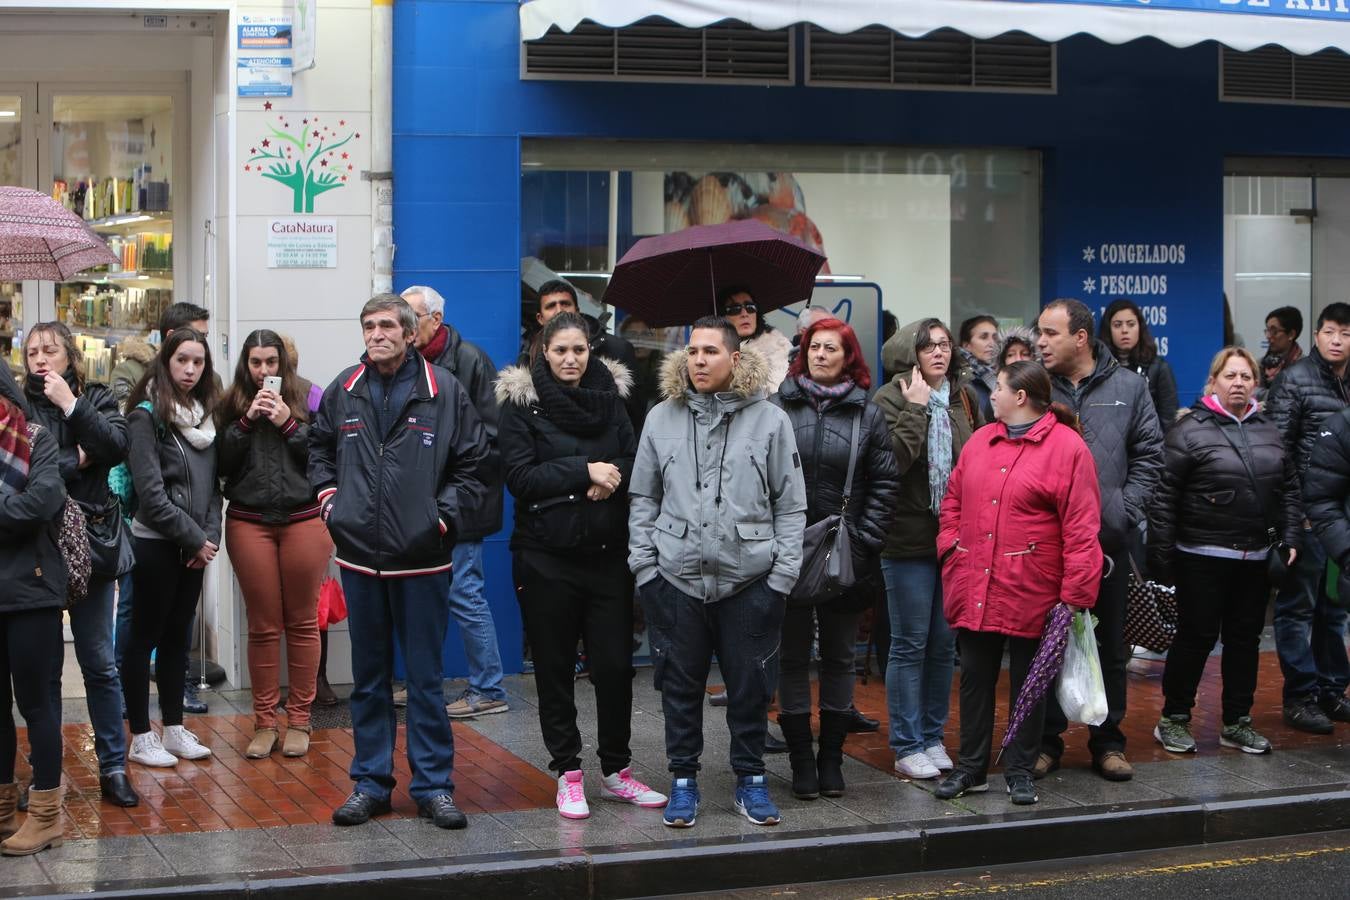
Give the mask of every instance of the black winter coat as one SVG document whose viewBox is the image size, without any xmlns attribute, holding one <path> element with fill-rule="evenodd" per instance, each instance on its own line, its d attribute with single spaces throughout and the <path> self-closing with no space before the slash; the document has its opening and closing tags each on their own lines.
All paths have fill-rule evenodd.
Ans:
<svg viewBox="0 0 1350 900">
<path fill-rule="evenodd" d="M 500 452 L 498 441 L 499 410 L 493 387 L 497 369 L 488 354 L 476 345 L 463 339 L 454 327 L 444 322 L 448 334 L 446 346 L 437 357 L 428 361 L 449 371 L 466 391 L 485 429 L 489 446 L 489 454 L 479 473 L 485 482 L 485 492 L 481 502 L 474 509 L 464 511 L 458 524 L 457 540 L 468 542 L 479 541 L 500 530 L 503 522 L 503 497 Z"/>
<path fill-rule="evenodd" d="M 40 426 L 32 443 L 27 484 L 22 492 L 16 493 L 0 487 L 0 586 L 0 614 L 47 608 L 62 608 L 66 601 L 67 571 L 56 542 L 57 529 L 54 520 L 59 516 L 67 495 L 59 465 L 59 446 L 50 431 Z M 0 378 L 9 376 L 0 371 Z"/>
<path fill-rule="evenodd" d="M 337 562 L 347 569 L 379 577 L 396 577 L 449 571 L 459 522 L 485 499 L 486 483 L 480 471 L 490 457 L 486 432 L 463 386 L 446 370 L 430 364 L 413 350 L 411 364 L 417 367 L 412 388 L 386 437 L 380 437 L 368 379 L 380 377 L 365 356 L 361 364 L 345 369 L 326 390 L 310 431 L 309 480 L 316 493 L 337 551 Z"/>
<path fill-rule="evenodd" d="M 268 525 L 285 525 L 296 514 L 308 510 L 311 518 L 317 513 L 317 501 L 307 476 L 309 425 L 291 417 L 280 428 L 261 415 L 254 422 L 242 417 L 228 423 L 217 439 L 218 473 L 224 480 L 224 495 L 231 503 L 229 516 L 258 521 Z"/>
<path fill-rule="evenodd" d="M 559 552 L 610 552 L 621 554 L 627 551 L 628 488 L 638 444 L 623 401 L 631 388 L 631 373 L 620 364 L 593 354 L 590 365 L 607 365 L 618 387 L 605 428 L 597 434 L 573 434 L 542 405 L 528 368 L 516 366 L 501 371 L 496 391 L 502 405 L 500 438 L 507 486 L 515 500 L 515 522 L 510 544 L 511 550 L 532 549 Z M 609 462 L 618 467 L 623 477 L 619 488 L 606 500 L 592 501 L 585 496 L 591 484 L 588 468 L 589 462 Z"/>
<path fill-rule="evenodd" d="M 1313 446 L 1308 467 L 1303 476 L 1303 492 L 1307 516 L 1329 557 L 1337 562 L 1345 578 L 1350 568 L 1350 406 L 1324 420 L 1319 430 L 1319 436 Z"/>
<path fill-rule="evenodd" d="M 127 426 L 111 388 L 99 383 L 86 383 L 69 419 L 33 384 L 25 385 L 31 420 L 41 424 L 56 437 L 59 447 L 59 467 L 69 495 L 88 511 L 106 509 L 110 499 L 108 476 L 110 469 L 126 459 L 128 447 Z M 88 467 L 79 469 L 79 447 L 83 448 L 89 460 Z M 73 386 L 73 378 L 68 375 L 67 382 Z"/>
<path fill-rule="evenodd" d="M 1286 451 L 1294 462 L 1300 477 L 1307 470 L 1314 445 L 1325 421 L 1350 404 L 1350 369 L 1339 378 L 1315 347 L 1311 353 L 1284 368 L 1272 384 L 1266 403 L 1266 410 L 1280 431 Z"/>
<path fill-rule="evenodd" d="M 1145 378 L 1148 383 L 1149 392 L 1159 419 L 1161 429 L 1165 434 L 1175 424 L 1179 403 L 1175 377 L 1169 364 L 1162 357 L 1155 357 L 1148 365 L 1124 366 Z"/>
<path fill-rule="evenodd" d="M 881 409 L 867 399 L 866 391 L 856 386 L 844 397 L 831 403 L 819 413 L 810 398 L 791 376 L 769 400 L 787 413 L 796 439 L 807 495 L 807 522 L 808 526 L 840 511 L 849 458 L 852 422 L 860 410 L 862 414 L 859 435 L 859 451 L 846 518 L 855 547 L 855 565 L 864 561 L 870 569 L 870 558 L 879 555 L 896 514 L 900 479 L 887 421 Z"/>
<path fill-rule="evenodd" d="M 128 463 L 137 499 L 134 520 L 174 543 L 189 556 L 196 553 L 207 540 L 220 547 L 222 498 L 216 474 L 216 444 L 197 450 L 175 427 L 163 423 L 147 409 L 138 407 L 127 412 Z"/>
<path fill-rule="evenodd" d="M 1171 429 L 1166 437 L 1162 478 L 1149 510 L 1148 564 L 1152 575 L 1167 582 L 1177 544 L 1212 546 L 1245 551 L 1261 550 L 1272 544 L 1267 528 L 1274 527 L 1278 539 L 1295 548 L 1302 546 L 1299 480 L 1274 424 L 1263 410 L 1240 423 L 1208 408 L 1201 400 Z M 1243 455 L 1257 477 L 1257 487 L 1253 486 Z"/>
</svg>

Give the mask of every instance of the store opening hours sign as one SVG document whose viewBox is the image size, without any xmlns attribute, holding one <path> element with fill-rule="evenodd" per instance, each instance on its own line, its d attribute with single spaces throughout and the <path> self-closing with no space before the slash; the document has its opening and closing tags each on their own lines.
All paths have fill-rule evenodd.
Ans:
<svg viewBox="0 0 1350 900">
<path fill-rule="evenodd" d="M 306 218 L 273 218 L 268 220 L 267 235 L 268 268 L 336 268 L 338 247 L 337 220 L 333 218 Z"/>
</svg>

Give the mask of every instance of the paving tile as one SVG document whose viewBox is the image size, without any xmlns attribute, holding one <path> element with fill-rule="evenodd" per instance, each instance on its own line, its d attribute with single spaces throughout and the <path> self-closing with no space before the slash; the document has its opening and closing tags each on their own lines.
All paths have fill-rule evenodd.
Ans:
<svg viewBox="0 0 1350 900">
<path fill-rule="evenodd" d="M 1210 800 L 1223 797 L 1230 794 L 1239 794 L 1264 790 L 1267 786 L 1239 776 L 1215 770 L 1211 773 L 1183 776 L 1175 778 L 1159 778 L 1149 782 L 1149 786 L 1165 792 L 1175 797 L 1196 800 Z"/>
<path fill-rule="evenodd" d="M 583 820 L 570 820 L 562 818 L 554 808 L 492 814 L 493 818 L 540 849 L 553 849 L 623 845 L 644 841 L 645 835 L 636 831 L 624 821 L 593 804 L 590 818 Z M 659 827 L 659 812 L 653 815 L 653 820 Z"/>
<path fill-rule="evenodd" d="M 536 845 L 515 829 L 499 820 L 495 815 L 470 815 L 467 829 L 453 831 L 436 828 L 430 821 L 421 819 L 387 819 L 381 823 L 390 835 L 401 842 L 410 858 L 437 859 L 467 855 L 528 851 L 536 849 Z"/>
<path fill-rule="evenodd" d="M 16 888 L 51 884 L 50 879 L 39 863 L 38 856 L 27 856 L 29 857 L 5 858 L 0 866 L 0 890 L 8 888 Z"/>
<path fill-rule="evenodd" d="M 106 857 L 89 859 L 59 860 L 51 857 L 50 850 L 36 857 L 50 881 L 57 885 L 69 886 L 82 892 L 87 891 L 92 883 L 119 880 L 171 877 L 176 874 L 174 868 L 157 853 L 153 856 L 135 856 L 123 858 Z"/>
<path fill-rule="evenodd" d="M 218 833 L 197 833 L 156 836 L 151 839 L 164 858 L 169 861 L 179 875 L 188 875 L 232 873 L 291 869 L 297 865 L 296 860 L 264 830 L 249 830 Z"/>
</svg>

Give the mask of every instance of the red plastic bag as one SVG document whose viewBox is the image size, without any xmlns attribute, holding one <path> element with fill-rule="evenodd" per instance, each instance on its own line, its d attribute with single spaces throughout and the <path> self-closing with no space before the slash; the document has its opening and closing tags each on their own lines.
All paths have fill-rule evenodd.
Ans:
<svg viewBox="0 0 1350 900">
<path fill-rule="evenodd" d="M 321 630 L 326 630 L 331 625 L 347 619 L 348 612 L 344 593 L 340 582 L 332 577 L 327 577 L 322 584 L 319 592 L 318 601 L 317 620 Z"/>
</svg>

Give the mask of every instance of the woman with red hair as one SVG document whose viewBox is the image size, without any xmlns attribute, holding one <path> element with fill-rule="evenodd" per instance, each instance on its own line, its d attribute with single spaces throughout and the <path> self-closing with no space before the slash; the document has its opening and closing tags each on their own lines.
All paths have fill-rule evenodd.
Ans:
<svg viewBox="0 0 1350 900">
<path fill-rule="evenodd" d="M 859 616 L 871 604 L 880 576 L 878 558 L 891 521 L 899 486 L 899 475 L 884 413 L 866 397 L 872 379 L 854 330 L 839 319 L 825 318 L 813 324 L 803 335 L 800 350 L 772 401 L 786 412 L 793 426 L 808 496 L 807 525 L 842 512 L 849 534 L 859 583 L 843 596 L 799 604 L 791 599 L 783 623 L 778 693 L 779 721 L 788 747 L 793 775 L 793 794 L 800 799 L 843 795 L 845 787 L 842 774 L 842 749 L 853 703 L 854 646 Z M 812 638 L 819 626 L 819 754 L 813 753 L 809 668 Z M 851 457 L 857 457 L 851 485 L 845 486 Z"/>
</svg>

